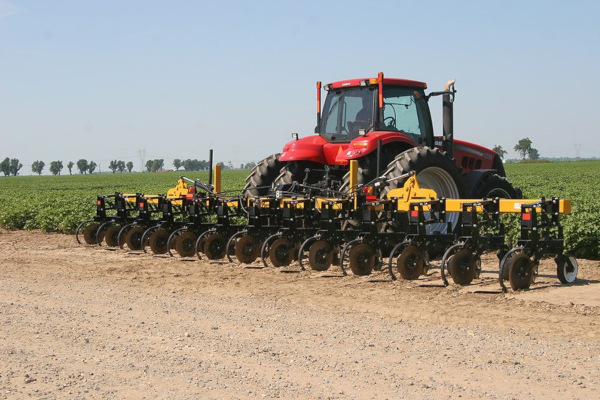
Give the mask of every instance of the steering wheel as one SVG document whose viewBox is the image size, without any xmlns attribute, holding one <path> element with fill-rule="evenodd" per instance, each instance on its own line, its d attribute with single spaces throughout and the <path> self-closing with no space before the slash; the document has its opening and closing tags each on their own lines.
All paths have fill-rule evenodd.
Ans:
<svg viewBox="0 0 600 400">
<path fill-rule="evenodd" d="M 385 118 L 384 119 L 384 125 L 388 126 L 392 126 L 392 127 L 396 128 L 396 121 L 394 117 L 393 116 L 389 116 Z M 390 121 L 389 123 L 387 122 L 388 120 Z"/>
</svg>

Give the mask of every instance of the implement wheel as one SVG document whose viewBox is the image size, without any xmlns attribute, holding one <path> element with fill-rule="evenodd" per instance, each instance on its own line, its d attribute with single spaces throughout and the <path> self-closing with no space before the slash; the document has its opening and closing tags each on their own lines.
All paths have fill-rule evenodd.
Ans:
<svg viewBox="0 0 600 400">
<path fill-rule="evenodd" d="M 534 264 L 530 258 L 526 253 L 521 252 L 512 257 L 511 258 L 509 264 L 509 278 L 510 284 L 513 290 L 521 290 L 529 288 L 534 278 Z"/>
<path fill-rule="evenodd" d="M 96 223 L 92 223 L 87 226 L 84 230 L 83 235 L 85 243 L 90 245 L 94 244 L 98 244 L 98 242 L 96 236 L 100 224 Z M 103 240 L 104 235 L 105 234 L 101 233 L 99 238 L 100 242 Z"/>
<path fill-rule="evenodd" d="M 250 264 L 255 261 L 258 257 L 260 252 L 260 244 L 256 237 L 246 234 L 241 237 L 235 244 L 235 255 L 239 262 L 246 264 Z"/>
<path fill-rule="evenodd" d="M 454 282 L 459 285 L 469 285 L 475 277 L 477 272 L 477 265 L 478 257 L 474 256 L 470 250 L 466 249 L 461 249 L 452 257 L 449 263 L 450 274 Z"/>
<path fill-rule="evenodd" d="M 181 257 L 191 257 L 195 255 L 195 244 L 197 237 L 193 232 L 187 231 L 181 234 L 175 238 L 175 249 Z"/>
<path fill-rule="evenodd" d="M 125 240 L 125 242 L 130 250 L 142 250 L 142 236 L 145 230 L 144 228 L 138 226 L 133 228 L 128 231 Z"/>
<path fill-rule="evenodd" d="M 165 229 L 161 228 L 157 230 L 150 236 L 149 241 L 150 248 L 154 254 L 165 254 L 168 250 L 167 245 L 167 241 L 169 237 L 169 232 Z"/>
<path fill-rule="evenodd" d="M 318 240 L 311 245 L 309 249 L 309 264 L 311 268 L 316 271 L 324 271 L 330 268 L 331 264 L 332 266 L 334 252 L 331 246 L 326 241 L 322 240 Z"/>
<path fill-rule="evenodd" d="M 554 258 L 557 266 L 557 276 L 561 283 L 566 284 L 570 284 L 574 283 L 577 277 L 578 271 L 578 264 L 576 259 L 572 255 L 566 254 L 562 254 Z"/>
<path fill-rule="evenodd" d="M 407 246 L 402 252 L 398 258 L 397 263 L 397 270 L 404 280 L 417 280 L 423 273 L 425 265 L 425 259 L 421 251 L 416 246 Z M 455 255 L 451 258 L 454 259 Z"/>
<path fill-rule="evenodd" d="M 105 241 L 107 246 L 111 247 L 115 247 L 119 246 L 118 238 L 121 227 L 120 225 L 114 225 L 107 229 L 105 233 Z"/>
<path fill-rule="evenodd" d="M 375 264 L 375 253 L 370 245 L 365 243 L 360 243 L 355 246 L 351 248 L 349 255 L 349 262 L 350 268 L 354 275 L 362 276 L 370 274 Z"/>
<path fill-rule="evenodd" d="M 223 234 L 219 233 L 215 233 L 208 236 L 205 241 L 204 246 L 204 252 L 209 260 L 216 260 L 224 258 L 226 254 L 226 249 L 227 241 Z"/>
<path fill-rule="evenodd" d="M 280 238 L 275 240 L 269 248 L 269 258 L 272 264 L 276 267 L 281 267 L 289 265 L 292 261 L 293 257 L 293 252 L 295 248 L 287 238 Z"/>
</svg>

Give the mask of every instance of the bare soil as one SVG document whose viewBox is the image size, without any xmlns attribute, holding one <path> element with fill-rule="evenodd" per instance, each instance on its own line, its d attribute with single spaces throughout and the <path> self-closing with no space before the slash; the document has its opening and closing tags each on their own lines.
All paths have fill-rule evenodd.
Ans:
<svg viewBox="0 0 600 400">
<path fill-rule="evenodd" d="M 468 287 L 442 287 L 438 268 L 416 281 L 391 281 L 384 271 L 366 277 L 342 276 L 337 268 L 321 273 L 301 271 L 295 265 L 288 274 L 277 268 L 244 267 L 235 264 L 163 257 L 78 245 L 71 236 L 18 231 L 0 233 L 0 398 L 197 398 L 208 399 L 259 398 L 362 399 L 496 398 L 583 399 L 600 398 L 600 262 L 581 260 L 578 283 L 567 287 L 558 282 L 553 260 L 543 261 L 537 281 L 529 291 L 501 293 L 493 271 L 498 265 L 494 255 L 484 257 L 482 280 Z"/>
</svg>

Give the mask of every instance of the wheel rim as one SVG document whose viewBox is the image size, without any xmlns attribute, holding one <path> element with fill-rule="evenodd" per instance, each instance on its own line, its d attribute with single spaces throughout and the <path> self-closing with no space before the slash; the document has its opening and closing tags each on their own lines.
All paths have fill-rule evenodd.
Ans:
<svg viewBox="0 0 600 400">
<path fill-rule="evenodd" d="M 132 250 L 140 250 L 142 249 L 142 245 L 141 241 L 144 230 L 142 227 L 135 227 L 129 231 L 126 237 L 126 243 L 128 247 Z"/>
<path fill-rule="evenodd" d="M 250 235 L 243 235 L 235 244 L 235 255 L 238 260 L 239 261 L 246 264 L 249 264 L 253 262 L 258 258 L 260 250 L 258 240 L 254 236 Z"/>
<path fill-rule="evenodd" d="M 149 241 L 151 251 L 155 254 L 165 254 L 167 251 L 167 241 L 169 236 L 169 232 L 164 229 L 159 229 L 150 236 Z"/>
<path fill-rule="evenodd" d="M 309 249 L 309 264 L 312 269 L 318 271 L 324 271 L 330 268 L 332 264 L 333 260 L 333 249 L 327 242 L 323 240 L 319 240 L 312 244 Z"/>
<path fill-rule="evenodd" d="M 475 276 L 477 265 L 476 267 L 477 258 L 473 256 L 472 252 L 467 249 L 461 249 L 453 256 L 449 264 L 451 276 L 456 284 L 463 285 L 467 285 L 471 283 Z"/>
<path fill-rule="evenodd" d="M 454 198 L 460 198 L 460 192 L 455 182 L 447 171 L 439 167 L 427 167 L 417 174 L 417 178 L 420 187 L 434 190 L 437 193 L 439 197 Z M 436 232 L 447 232 L 447 223 L 437 223 L 428 226 L 429 233 Z M 458 213 L 449 213 L 447 216 L 447 222 L 449 222 L 453 228 L 457 225 L 459 216 Z M 426 212 L 426 218 L 430 218 L 429 217 Z"/>
<path fill-rule="evenodd" d="M 407 246 L 402 252 L 398 258 L 397 263 L 397 267 L 398 271 L 403 278 L 407 280 L 414 280 L 418 278 L 423 272 L 424 268 L 424 258 L 421 252 L 417 247 L 413 246 Z"/>
<path fill-rule="evenodd" d="M 513 290 L 520 290 L 529 288 L 532 282 L 533 274 L 533 263 L 527 254 L 523 253 L 519 253 L 511 259 L 509 270 L 509 281 Z"/>
<path fill-rule="evenodd" d="M 273 242 L 269 249 L 269 257 L 271 262 L 274 266 L 279 267 L 286 266 L 290 264 L 292 260 L 292 247 L 290 241 L 286 238 L 279 238 Z"/>
<path fill-rule="evenodd" d="M 224 236 L 218 232 L 207 237 L 204 245 L 206 257 L 210 260 L 215 260 L 223 258 L 225 254 L 226 241 Z"/>
<path fill-rule="evenodd" d="M 184 232 L 175 239 L 175 248 L 178 254 L 182 257 L 191 257 L 195 255 L 195 247 L 196 235 L 192 232 Z"/>
<path fill-rule="evenodd" d="M 375 254 L 371 246 L 365 243 L 360 243 L 352 248 L 349 255 L 350 263 L 350 267 L 352 271 L 355 275 L 369 275 L 371 272 L 375 263 Z"/>
<path fill-rule="evenodd" d="M 83 234 L 84 240 L 86 244 L 97 244 L 96 234 L 100 225 L 96 223 L 92 223 L 85 228 Z"/>
<path fill-rule="evenodd" d="M 557 257 L 556 261 L 557 265 L 557 274 L 559 279 L 562 283 L 569 284 L 575 282 L 578 272 L 578 265 L 577 260 L 572 256 L 566 254 L 561 256 Z"/>
<path fill-rule="evenodd" d="M 119 245 L 118 240 L 118 235 L 121 228 L 121 226 L 115 225 L 117 226 L 112 226 L 106 231 L 105 236 L 105 241 L 107 246 L 111 247 L 115 247 Z"/>
</svg>

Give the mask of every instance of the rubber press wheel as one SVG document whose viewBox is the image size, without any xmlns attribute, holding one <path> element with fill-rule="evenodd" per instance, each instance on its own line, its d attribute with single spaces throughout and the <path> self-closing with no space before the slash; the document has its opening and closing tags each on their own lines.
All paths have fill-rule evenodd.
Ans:
<svg viewBox="0 0 600 400">
<path fill-rule="evenodd" d="M 416 246 L 407 246 L 402 252 L 398 258 L 397 263 L 397 270 L 404 280 L 414 280 L 419 278 L 419 276 L 423 274 L 425 265 L 425 259 L 421 251 Z"/>
<path fill-rule="evenodd" d="M 364 276 L 370 274 L 375 264 L 375 253 L 372 247 L 365 243 L 360 243 L 350 249 L 349 258 L 349 262 L 350 268 L 354 275 Z"/>
<path fill-rule="evenodd" d="M 96 235 L 100 225 L 97 223 L 93 223 L 86 226 L 86 227 L 83 232 L 83 235 L 85 243 L 90 245 L 99 243 L 97 241 Z M 101 233 L 100 238 L 99 237 L 100 242 L 103 240 L 104 234 Z"/>
<path fill-rule="evenodd" d="M 239 262 L 247 264 L 251 264 L 253 262 L 258 258 L 260 251 L 260 244 L 256 237 L 249 235 L 244 235 L 236 242 L 235 247 L 235 255 Z"/>
<path fill-rule="evenodd" d="M 309 264 L 311 268 L 316 271 L 324 271 L 330 268 L 331 264 L 332 266 L 334 252 L 330 244 L 323 240 L 318 240 L 310 246 L 308 260 L 309 258 Z"/>
<path fill-rule="evenodd" d="M 275 240 L 269 248 L 269 258 L 272 264 L 276 267 L 281 267 L 289 265 L 292 261 L 293 257 L 293 252 L 295 248 L 287 238 L 280 238 Z"/>
<path fill-rule="evenodd" d="M 193 232 L 187 231 L 181 234 L 175 238 L 175 249 L 181 257 L 191 257 L 195 255 L 195 244 L 197 237 Z"/>
<path fill-rule="evenodd" d="M 114 247 L 119 246 L 118 238 L 120 230 L 121 230 L 121 226 L 117 225 L 115 225 L 108 228 L 105 234 L 105 239 L 106 245 L 110 247 Z"/>
<path fill-rule="evenodd" d="M 450 259 L 449 267 L 451 276 L 454 282 L 459 285 L 469 285 L 475 277 L 477 272 L 477 262 L 478 258 L 468 249 L 461 249 Z"/>
<path fill-rule="evenodd" d="M 170 234 L 168 230 L 161 228 L 157 230 L 150 236 L 149 243 L 150 248 L 154 254 L 164 254 L 168 252 L 167 243 Z"/>
<path fill-rule="evenodd" d="M 576 259 L 572 255 L 566 254 L 562 254 L 554 258 L 557 266 L 557 276 L 561 283 L 566 284 L 570 284 L 576 281 L 578 271 L 578 264 Z"/>
<path fill-rule="evenodd" d="M 534 264 L 530 258 L 526 253 L 521 252 L 511 258 L 509 266 L 509 279 L 512 290 L 519 290 L 528 289 L 530 286 L 534 277 Z"/>
<path fill-rule="evenodd" d="M 205 241 L 204 246 L 204 252 L 209 260 L 215 260 L 222 259 L 226 254 L 226 249 L 227 241 L 222 233 L 215 233 L 208 236 Z"/>
<path fill-rule="evenodd" d="M 134 250 L 142 250 L 142 242 L 141 242 L 143 234 L 145 230 L 144 228 L 138 226 L 129 230 L 126 236 L 125 241 L 129 249 Z"/>
</svg>

